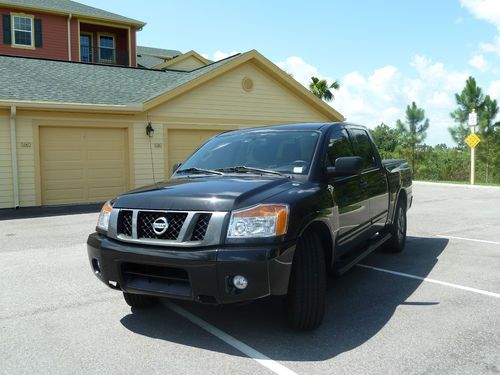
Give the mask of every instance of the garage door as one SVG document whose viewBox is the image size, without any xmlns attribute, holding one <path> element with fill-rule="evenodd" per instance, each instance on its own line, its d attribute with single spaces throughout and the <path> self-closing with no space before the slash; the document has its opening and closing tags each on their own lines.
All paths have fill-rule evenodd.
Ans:
<svg viewBox="0 0 500 375">
<path fill-rule="evenodd" d="M 212 137 L 224 131 L 220 130 L 178 130 L 168 129 L 168 166 L 167 175 L 170 175 L 174 164 L 184 162 L 191 153 L 207 140 Z"/>
<path fill-rule="evenodd" d="M 128 184 L 128 149 L 126 129 L 86 128 L 40 127 L 40 171 L 42 204 L 47 205 L 57 204 L 98 202 L 107 200 L 127 190 Z"/>
</svg>

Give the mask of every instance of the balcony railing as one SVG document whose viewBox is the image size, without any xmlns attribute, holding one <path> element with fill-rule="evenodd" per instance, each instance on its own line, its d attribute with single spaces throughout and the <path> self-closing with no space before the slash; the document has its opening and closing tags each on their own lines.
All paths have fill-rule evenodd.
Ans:
<svg viewBox="0 0 500 375">
<path fill-rule="evenodd" d="M 108 48 L 102 47 L 96 48 L 84 46 L 80 46 L 80 52 L 81 62 L 96 63 L 104 64 L 123 65 L 128 65 L 128 51 L 124 50 L 119 50 Z"/>
</svg>

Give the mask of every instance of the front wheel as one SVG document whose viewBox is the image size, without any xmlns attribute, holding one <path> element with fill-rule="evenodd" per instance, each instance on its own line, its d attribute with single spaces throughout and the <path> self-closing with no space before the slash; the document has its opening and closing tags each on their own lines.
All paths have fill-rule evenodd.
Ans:
<svg viewBox="0 0 500 375">
<path fill-rule="evenodd" d="M 396 212 L 394 220 L 392 224 L 388 226 L 388 231 L 391 235 L 391 237 L 388 241 L 384 243 L 383 248 L 386 251 L 392 253 L 398 253 L 402 252 L 405 246 L 406 240 L 407 225 L 406 208 L 403 202 L 399 201 L 396 208 Z"/>
<path fill-rule="evenodd" d="M 123 295 L 126 302 L 131 307 L 139 309 L 153 306 L 157 301 L 157 298 L 152 296 L 136 294 L 129 293 L 123 292 Z"/>
<path fill-rule="evenodd" d="M 318 236 L 313 232 L 306 232 L 299 240 L 297 244 L 293 261 L 291 274 L 289 290 L 287 298 L 287 310 L 290 326 L 296 329 L 311 330 L 317 328 L 323 320 L 325 309 L 326 278 L 325 259 L 322 244 Z"/>
</svg>

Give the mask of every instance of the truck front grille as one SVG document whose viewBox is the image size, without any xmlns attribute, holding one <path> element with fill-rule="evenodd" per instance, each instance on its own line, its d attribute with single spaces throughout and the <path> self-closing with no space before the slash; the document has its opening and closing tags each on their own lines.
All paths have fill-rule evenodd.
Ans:
<svg viewBox="0 0 500 375">
<path fill-rule="evenodd" d="M 121 210 L 119 214 L 118 223 L 118 232 L 127 236 L 132 236 L 132 219 L 133 211 L 129 210 Z"/>
<path fill-rule="evenodd" d="M 107 233 L 112 238 L 127 242 L 146 244 L 161 246 L 185 246 L 189 247 L 214 245 L 218 243 L 223 224 L 227 213 L 223 212 L 204 212 L 188 211 L 184 212 L 174 211 L 149 210 L 131 209 L 117 209 L 110 220 L 110 226 L 112 229 Z"/>
<path fill-rule="evenodd" d="M 199 215 L 191 237 L 191 241 L 202 241 L 205 237 L 209 222 L 210 222 L 211 214 L 204 213 Z"/>
<path fill-rule="evenodd" d="M 139 239 L 143 238 L 148 239 L 177 240 L 182 227 L 187 216 L 187 213 L 158 212 L 146 211 L 139 211 L 137 219 L 137 235 Z M 153 225 L 158 218 L 165 218 L 168 226 L 165 232 L 160 234 L 155 233 Z"/>
</svg>

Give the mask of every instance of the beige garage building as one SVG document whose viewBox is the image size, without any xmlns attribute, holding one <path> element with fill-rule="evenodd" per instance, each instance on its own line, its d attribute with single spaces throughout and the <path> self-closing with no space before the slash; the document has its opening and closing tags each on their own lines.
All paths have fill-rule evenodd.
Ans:
<svg viewBox="0 0 500 375">
<path fill-rule="evenodd" d="M 319 99 L 256 51 L 250 51 L 212 64 L 191 51 L 186 58 L 178 60 L 177 69 L 153 70 L 111 66 L 100 66 L 78 63 L 0 56 L 0 74 L 4 83 L 0 86 L 0 208 L 95 202 L 103 201 L 132 188 L 168 178 L 173 164 L 182 161 L 205 140 L 223 131 L 247 127 L 298 122 L 343 121 L 343 116 Z M 145 130 L 150 121 L 155 134 L 150 139 Z"/>
</svg>

